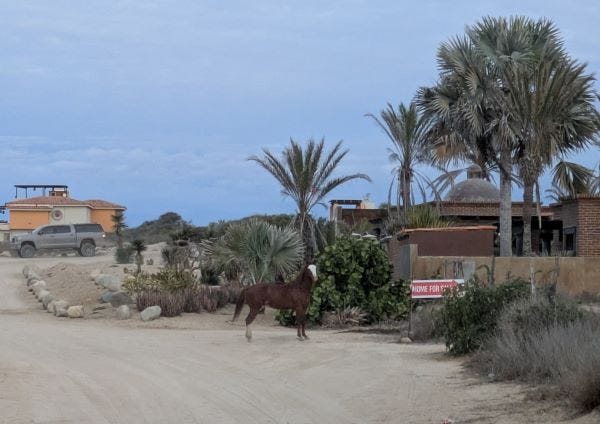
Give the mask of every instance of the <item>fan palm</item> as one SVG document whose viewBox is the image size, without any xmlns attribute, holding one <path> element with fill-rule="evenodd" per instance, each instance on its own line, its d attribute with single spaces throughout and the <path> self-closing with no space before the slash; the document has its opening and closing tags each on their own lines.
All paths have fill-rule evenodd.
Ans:
<svg viewBox="0 0 600 424">
<path fill-rule="evenodd" d="M 496 95 L 501 89 L 497 78 L 498 71 L 494 64 L 477 47 L 474 38 L 465 36 L 454 38 L 441 45 L 438 51 L 438 65 L 440 72 L 440 81 L 433 87 L 424 87 L 418 91 L 416 101 L 430 125 L 428 136 L 433 155 L 433 163 L 442 169 L 452 162 L 468 162 L 479 166 L 483 172 L 483 178 L 489 179 L 491 168 L 498 167 L 500 174 L 500 256 L 511 256 L 511 175 L 512 169 L 511 140 L 506 137 L 500 126 L 495 124 L 502 121 L 502 112 L 494 102 Z M 436 186 L 440 191 L 445 183 L 452 182 L 452 174 L 448 174 L 436 180 Z"/>
<path fill-rule="evenodd" d="M 413 205 L 411 187 L 414 180 L 418 179 L 421 188 L 423 181 L 428 182 L 426 178 L 416 170 L 416 165 L 430 162 L 430 151 L 426 136 L 428 129 L 427 123 L 418 112 L 416 104 L 412 103 L 407 107 L 401 103 L 397 109 L 388 103 L 387 108 L 381 111 L 379 117 L 372 114 L 368 114 L 384 132 L 392 143 L 393 149 L 388 149 L 390 162 L 397 164 L 393 171 L 395 175 L 392 183 L 397 179 L 397 209 L 398 215 L 402 206 L 405 218 L 408 208 Z M 390 188 L 387 205 L 391 205 L 391 198 L 392 184 Z"/>
<path fill-rule="evenodd" d="M 301 238 L 306 244 L 306 260 L 311 260 L 316 251 L 316 241 L 314 221 L 311 216 L 312 209 L 319 204 L 326 207 L 323 202 L 325 197 L 338 187 L 347 182 L 356 179 L 372 180 L 365 174 L 359 173 L 338 177 L 333 176 L 334 172 L 349 150 L 342 150 L 342 141 L 338 142 L 331 151 L 326 152 L 324 139 L 318 142 L 310 138 L 305 147 L 291 139 L 289 147 L 285 148 L 280 159 L 267 149 L 263 149 L 263 157 L 252 156 L 247 159 L 257 163 L 273 176 L 280 183 L 283 195 L 290 197 L 296 203 L 297 211 L 295 222 Z"/>
<path fill-rule="evenodd" d="M 203 243 L 204 254 L 220 269 L 233 269 L 238 270 L 249 277 L 252 283 L 267 281 L 274 281 L 276 274 L 288 274 L 296 270 L 303 258 L 303 245 L 299 234 L 292 227 L 280 228 L 259 219 L 252 219 L 236 223 L 229 226 L 224 236 L 215 241 L 207 241 Z"/>
<path fill-rule="evenodd" d="M 531 238 L 531 221 L 534 187 L 538 185 L 538 205 L 539 203 L 539 188 L 538 181 L 545 168 L 551 165 L 556 158 L 586 147 L 592 143 L 600 129 L 600 116 L 594 106 L 596 97 L 593 87 L 594 79 L 590 74 L 586 74 L 586 66 L 563 55 L 549 58 L 542 55 L 536 66 L 511 70 L 506 79 L 508 92 L 501 100 L 505 109 L 511 112 L 510 126 L 518 142 L 518 169 L 524 185 L 523 204 L 523 255 L 532 255 Z"/>
</svg>

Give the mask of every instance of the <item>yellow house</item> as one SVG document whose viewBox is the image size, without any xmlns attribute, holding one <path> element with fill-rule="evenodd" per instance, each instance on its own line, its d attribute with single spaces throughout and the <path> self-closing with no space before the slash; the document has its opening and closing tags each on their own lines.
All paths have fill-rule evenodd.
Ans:
<svg viewBox="0 0 600 424">
<path fill-rule="evenodd" d="M 98 199 L 83 201 L 64 196 L 40 196 L 31 198 L 19 199 L 6 203 L 6 208 L 9 212 L 9 227 L 11 232 L 18 231 L 28 231 L 42 225 L 53 224 L 96 223 L 101 225 L 105 232 L 113 232 L 113 226 L 111 216 L 118 212 L 122 212 L 127 209 L 120 205 Z"/>
</svg>

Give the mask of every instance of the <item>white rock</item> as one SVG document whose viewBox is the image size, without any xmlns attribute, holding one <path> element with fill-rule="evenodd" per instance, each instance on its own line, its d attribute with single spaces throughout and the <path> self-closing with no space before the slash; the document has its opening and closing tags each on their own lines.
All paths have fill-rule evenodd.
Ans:
<svg viewBox="0 0 600 424">
<path fill-rule="evenodd" d="M 128 319 L 131 318 L 131 311 L 129 306 L 127 305 L 120 305 L 116 310 L 116 315 L 117 319 L 122 320 Z"/>
<path fill-rule="evenodd" d="M 150 306 L 143 310 L 140 314 L 142 321 L 150 321 L 159 318 L 162 311 L 160 307 L 161 306 Z"/>
<path fill-rule="evenodd" d="M 36 296 L 38 300 L 39 301 L 41 302 L 43 297 L 49 294 L 50 294 L 50 292 L 44 289 L 40 289 L 40 290 L 36 292 Z"/>
<path fill-rule="evenodd" d="M 100 269 L 94 269 L 90 274 L 90 276 L 91 280 L 95 281 L 96 279 L 101 273 Z"/>
<path fill-rule="evenodd" d="M 83 318 L 84 315 L 83 310 L 83 306 L 79 305 L 77 306 L 72 306 L 67 309 L 67 313 L 69 318 Z"/>
<path fill-rule="evenodd" d="M 95 283 L 111 291 L 119 291 L 122 285 L 121 280 L 117 277 L 113 275 L 107 274 L 99 274 L 95 279 Z"/>
<path fill-rule="evenodd" d="M 400 343 L 409 344 L 413 342 L 411 338 L 407 337 L 403 337 L 400 339 Z"/>
<path fill-rule="evenodd" d="M 54 300 L 54 296 L 51 294 L 49 293 L 42 297 L 41 296 L 41 301 L 45 309 L 46 307 L 47 309 L 48 304 Z"/>
<path fill-rule="evenodd" d="M 61 300 L 59 301 L 55 301 L 54 304 L 54 315 L 57 317 L 65 317 L 69 316 L 67 311 L 69 306 L 67 301 Z"/>
<path fill-rule="evenodd" d="M 56 300 L 52 300 L 47 306 L 46 309 L 48 313 L 55 314 L 55 305 L 57 301 Z"/>
<path fill-rule="evenodd" d="M 34 291 L 37 289 L 47 289 L 46 282 L 42 280 L 38 281 L 36 281 L 36 282 L 29 286 L 29 291 Z"/>
</svg>

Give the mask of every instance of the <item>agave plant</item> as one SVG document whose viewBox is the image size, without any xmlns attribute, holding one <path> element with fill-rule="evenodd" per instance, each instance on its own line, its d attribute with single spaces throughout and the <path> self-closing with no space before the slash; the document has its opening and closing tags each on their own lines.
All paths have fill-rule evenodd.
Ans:
<svg viewBox="0 0 600 424">
<path fill-rule="evenodd" d="M 273 281 L 278 273 L 289 274 L 296 270 L 303 258 L 304 252 L 302 241 L 297 231 L 289 227 L 281 228 L 258 219 L 253 219 L 239 223 L 232 224 L 227 230 L 224 236 L 215 241 L 207 241 L 203 243 L 204 254 L 212 263 L 222 269 L 233 268 L 238 270 L 253 283 Z"/>
</svg>

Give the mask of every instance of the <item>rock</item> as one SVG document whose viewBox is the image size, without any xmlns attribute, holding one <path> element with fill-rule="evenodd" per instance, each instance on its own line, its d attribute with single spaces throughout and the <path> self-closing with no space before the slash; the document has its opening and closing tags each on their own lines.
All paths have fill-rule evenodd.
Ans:
<svg viewBox="0 0 600 424">
<path fill-rule="evenodd" d="M 122 305 L 118 307 L 116 311 L 116 315 L 117 319 L 122 320 L 128 319 L 131 318 L 131 311 L 129 306 L 127 305 Z"/>
<path fill-rule="evenodd" d="M 44 308 L 47 308 L 48 304 L 54 300 L 54 296 L 51 294 L 49 293 L 42 297 L 41 296 L 41 301 L 43 305 Z"/>
<path fill-rule="evenodd" d="M 126 293 L 122 291 L 118 291 L 113 293 L 109 300 L 110 304 L 114 307 L 117 308 L 123 305 L 127 305 L 133 303 L 133 301 L 130 296 Z"/>
<path fill-rule="evenodd" d="M 140 314 L 142 321 L 150 321 L 159 318 L 162 311 L 160 307 L 161 306 L 150 306 L 143 310 Z"/>
<path fill-rule="evenodd" d="M 98 276 L 102 274 L 101 273 L 100 269 L 95 269 L 90 273 L 90 277 L 92 281 L 95 281 Z"/>
<path fill-rule="evenodd" d="M 83 318 L 84 315 L 83 310 L 83 306 L 79 305 L 77 306 L 72 306 L 67 309 L 67 313 L 69 318 Z"/>
<path fill-rule="evenodd" d="M 58 317 L 65 317 L 69 316 L 67 311 L 69 306 L 67 302 L 63 300 L 59 300 L 61 301 L 54 301 L 54 315 Z"/>
<path fill-rule="evenodd" d="M 108 274 L 101 274 L 96 277 L 95 282 L 99 285 L 111 291 L 119 291 L 121 288 L 121 281 L 118 277 Z"/>
<path fill-rule="evenodd" d="M 408 337 L 403 337 L 400 339 L 400 343 L 408 344 L 413 343 L 412 339 Z"/>
<path fill-rule="evenodd" d="M 55 305 L 56 301 L 54 300 L 53 300 L 47 305 L 46 309 L 48 313 L 54 314 L 55 312 Z"/>
<path fill-rule="evenodd" d="M 39 274 L 41 271 L 39 267 L 35 265 L 25 265 L 22 270 L 23 275 L 27 278 L 28 278 L 30 273 L 35 272 L 33 273 Z"/>
<path fill-rule="evenodd" d="M 42 298 L 47 295 L 51 293 L 50 292 L 44 289 L 39 289 L 41 290 L 37 291 L 36 296 L 39 302 L 40 301 L 41 303 Z"/>
<path fill-rule="evenodd" d="M 154 265 L 154 263 L 153 259 L 147 259 L 146 262 L 147 265 L 152 266 Z"/>
<path fill-rule="evenodd" d="M 27 277 L 27 283 L 26 283 L 28 286 L 32 284 L 37 281 L 42 280 L 42 279 L 38 274 L 34 274 L 29 277 Z"/>
<path fill-rule="evenodd" d="M 42 280 L 39 281 L 36 281 L 36 282 L 29 286 L 29 290 L 33 292 L 34 291 L 37 289 L 47 289 L 46 282 Z"/>
<path fill-rule="evenodd" d="M 106 291 L 101 295 L 100 300 L 101 303 L 106 303 L 110 302 L 111 297 L 113 296 L 114 292 L 108 291 Z"/>
</svg>

